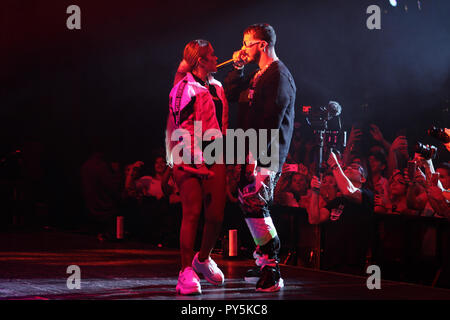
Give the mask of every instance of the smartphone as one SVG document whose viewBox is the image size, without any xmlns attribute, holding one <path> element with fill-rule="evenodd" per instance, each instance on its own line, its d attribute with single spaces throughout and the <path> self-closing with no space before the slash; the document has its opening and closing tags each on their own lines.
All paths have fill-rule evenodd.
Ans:
<svg viewBox="0 0 450 320">
<path fill-rule="evenodd" d="M 408 175 L 410 180 L 413 181 L 415 180 L 415 173 L 417 169 L 417 162 L 413 160 L 409 160 L 407 165 Z"/>
</svg>

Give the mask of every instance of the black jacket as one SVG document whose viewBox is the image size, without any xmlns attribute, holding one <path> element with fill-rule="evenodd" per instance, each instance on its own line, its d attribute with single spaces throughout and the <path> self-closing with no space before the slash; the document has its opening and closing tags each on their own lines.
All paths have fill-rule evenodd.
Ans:
<svg viewBox="0 0 450 320">
<path fill-rule="evenodd" d="M 253 127 L 258 133 L 258 129 L 267 129 L 270 135 L 270 129 L 279 129 L 279 163 L 278 170 L 280 172 L 288 154 L 294 127 L 295 110 L 296 86 L 292 76 L 286 66 L 279 60 L 272 63 L 268 68 L 261 76 L 255 87 L 251 106 L 248 95 L 254 73 L 244 77 L 244 70 L 233 70 L 227 76 L 224 81 L 224 87 L 227 98 L 230 103 L 238 102 L 239 106 L 238 115 L 238 127 L 245 131 Z M 268 145 L 266 150 L 270 150 L 270 139 L 268 139 Z M 262 164 L 258 160 L 258 165 L 265 167 L 270 166 Z"/>
</svg>

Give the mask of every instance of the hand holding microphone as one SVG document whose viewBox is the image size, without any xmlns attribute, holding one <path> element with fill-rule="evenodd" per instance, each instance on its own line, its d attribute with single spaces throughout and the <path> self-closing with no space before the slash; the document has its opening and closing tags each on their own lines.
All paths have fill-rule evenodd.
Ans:
<svg viewBox="0 0 450 320">
<path fill-rule="evenodd" d="M 221 63 L 216 66 L 216 68 L 219 68 L 228 64 L 233 63 L 236 68 L 241 69 L 244 65 L 248 63 L 247 59 L 248 57 L 245 53 L 244 51 L 240 50 L 239 51 L 235 51 L 233 54 L 233 58 Z"/>
<path fill-rule="evenodd" d="M 238 50 L 233 53 L 233 63 L 235 67 L 239 69 L 243 68 L 244 65 L 248 63 L 248 55 L 242 50 Z"/>
</svg>

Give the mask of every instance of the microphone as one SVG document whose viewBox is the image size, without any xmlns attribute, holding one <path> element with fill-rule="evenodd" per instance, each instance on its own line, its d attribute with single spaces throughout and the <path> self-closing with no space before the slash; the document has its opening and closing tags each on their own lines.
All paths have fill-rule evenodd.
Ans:
<svg viewBox="0 0 450 320">
<path fill-rule="evenodd" d="M 228 60 L 217 65 L 216 68 L 219 68 L 229 64 L 233 62 L 233 59 L 229 59 L 231 60 Z"/>
</svg>

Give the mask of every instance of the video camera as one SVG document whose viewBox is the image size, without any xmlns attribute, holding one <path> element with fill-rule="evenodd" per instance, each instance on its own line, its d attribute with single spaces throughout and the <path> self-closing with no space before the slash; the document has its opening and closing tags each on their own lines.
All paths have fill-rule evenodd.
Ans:
<svg viewBox="0 0 450 320">
<path fill-rule="evenodd" d="M 419 142 L 416 143 L 415 152 L 421 155 L 424 159 L 428 160 L 433 159 L 436 157 L 437 151 L 437 147 L 433 146 L 434 145 L 428 146 L 430 145 L 424 145 L 423 143 Z"/>
<path fill-rule="evenodd" d="M 438 148 L 436 146 L 432 145 L 426 145 L 420 142 L 417 142 L 415 148 L 415 152 L 419 154 L 424 158 L 427 160 L 434 159 L 436 158 Z M 450 142 L 450 136 L 446 133 L 445 129 L 436 127 L 437 126 L 431 126 L 427 131 L 428 135 L 440 141 L 445 144 Z"/>
<path fill-rule="evenodd" d="M 333 101 L 329 101 L 328 105 L 313 109 L 311 106 L 304 106 L 302 110 L 308 124 L 314 131 L 326 130 L 330 130 L 339 131 L 341 128 L 340 118 L 339 115 L 341 114 L 342 108 L 337 102 Z M 333 119 L 337 119 L 336 123 L 332 124 L 329 122 Z"/>
<path fill-rule="evenodd" d="M 340 115 L 342 111 L 342 107 L 336 101 L 329 101 L 327 105 L 319 108 L 313 108 L 310 106 L 304 106 L 302 111 L 307 123 L 312 129 L 316 139 L 316 142 L 319 148 L 316 161 L 318 162 L 317 170 L 321 171 L 323 159 L 328 156 L 330 150 L 333 149 L 337 150 L 341 147 L 345 147 L 346 143 L 346 136 L 345 131 L 343 137 L 340 135 L 341 127 L 341 122 Z"/>
<path fill-rule="evenodd" d="M 442 128 L 438 128 L 434 126 L 433 126 L 427 131 L 428 133 L 428 135 L 439 140 L 443 143 L 445 144 L 450 142 L 450 136 L 444 131 L 446 130 Z"/>
</svg>

